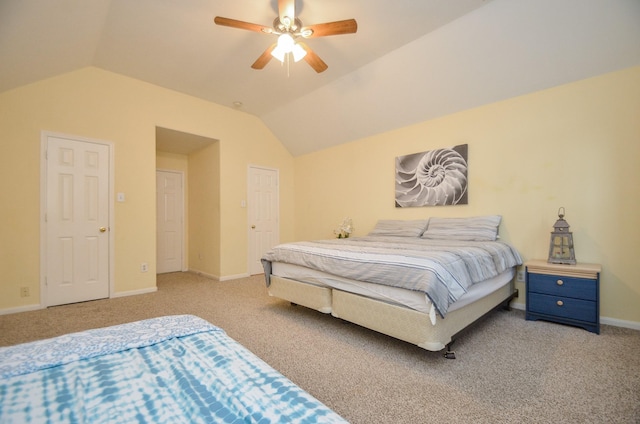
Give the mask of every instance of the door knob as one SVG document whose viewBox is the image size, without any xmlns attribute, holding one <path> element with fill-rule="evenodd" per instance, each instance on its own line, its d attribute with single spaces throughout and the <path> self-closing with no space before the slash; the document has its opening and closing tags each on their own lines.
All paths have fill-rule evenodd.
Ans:
<svg viewBox="0 0 640 424">
<path fill-rule="evenodd" d="M 254 225 L 252 225 L 251 228 L 254 229 L 257 227 Z"/>
<path fill-rule="evenodd" d="M 103 233 L 106 231 L 106 227 L 100 227 L 99 230 L 102 234 Z"/>
</svg>

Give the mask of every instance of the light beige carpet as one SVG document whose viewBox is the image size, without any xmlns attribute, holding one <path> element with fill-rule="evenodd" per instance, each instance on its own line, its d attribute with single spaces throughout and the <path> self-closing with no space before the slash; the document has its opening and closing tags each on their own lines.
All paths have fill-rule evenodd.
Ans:
<svg viewBox="0 0 640 424">
<path fill-rule="evenodd" d="M 303 307 L 292 307 L 289 303 L 268 297 L 262 276 L 223 282 L 217 282 L 189 273 L 158 275 L 158 293 L 61 306 L 38 311 L 0 316 L 0 345 L 9 345 L 91 328 L 100 327 L 163 315 L 191 313 L 225 329 L 227 333 L 286 376 L 353 423 L 640 423 L 640 332 L 603 325 L 601 335 L 596 335 L 581 329 L 551 323 L 525 321 L 523 311 L 496 311 L 460 338 L 454 345 L 458 359 L 446 361 L 440 353 L 431 352 Z"/>
</svg>

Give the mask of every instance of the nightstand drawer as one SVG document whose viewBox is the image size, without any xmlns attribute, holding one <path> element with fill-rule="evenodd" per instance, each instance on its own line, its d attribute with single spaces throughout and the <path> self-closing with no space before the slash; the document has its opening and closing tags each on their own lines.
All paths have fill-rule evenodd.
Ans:
<svg viewBox="0 0 640 424">
<path fill-rule="evenodd" d="M 598 312 L 596 302 L 579 299 L 556 296 L 534 293 L 529 293 L 529 312 L 534 313 L 547 315 L 594 323 L 598 321 L 597 316 Z"/>
<path fill-rule="evenodd" d="M 565 297 L 595 301 L 597 298 L 597 280 L 556 275 L 537 274 L 529 273 L 528 278 L 529 290 L 532 292 Z"/>
</svg>

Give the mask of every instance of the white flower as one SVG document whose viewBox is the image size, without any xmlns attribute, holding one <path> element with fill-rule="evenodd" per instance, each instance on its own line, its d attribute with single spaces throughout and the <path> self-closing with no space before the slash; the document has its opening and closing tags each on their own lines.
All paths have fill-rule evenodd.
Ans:
<svg viewBox="0 0 640 424">
<path fill-rule="evenodd" d="M 334 229 L 334 234 L 336 234 L 337 238 L 348 238 L 349 236 L 354 230 L 352 219 L 347 217 L 343 221 L 341 225 L 335 230 Z"/>
</svg>

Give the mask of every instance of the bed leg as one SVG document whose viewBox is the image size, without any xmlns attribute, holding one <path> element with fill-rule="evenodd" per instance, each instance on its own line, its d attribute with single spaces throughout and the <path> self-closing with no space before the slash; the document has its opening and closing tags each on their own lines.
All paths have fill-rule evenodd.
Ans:
<svg viewBox="0 0 640 424">
<path fill-rule="evenodd" d="M 452 341 L 446 345 L 446 350 L 444 354 L 443 353 L 444 358 L 449 359 L 456 359 L 455 353 L 456 352 L 451 350 L 451 347 L 455 341 L 455 340 Z"/>
<path fill-rule="evenodd" d="M 456 359 L 455 351 L 451 350 L 451 347 L 455 341 L 455 338 L 464 331 L 488 314 L 487 313 L 481 317 L 465 328 L 452 336 L 452 340 L 446 345 L 444 354 L 442 355 L 447 359 Z M 510 296 L 501 303 L 494 307 L 490 312 L 500 308 L 507 310 L 511 310 L 510 302 L 515 298 L 518 297 L 518 291 L 516 288 Z"/>
<path fill-rule="evenodd" d="M 507 311 L 511 311 L 512 309 L 510 305 L 510 303 L 513 299 L 518 297 L 519 293 L 518 289 L 516 289 L 509 298 L 504 301 L 502 305 L 502 309 Z"/>
</svg>

